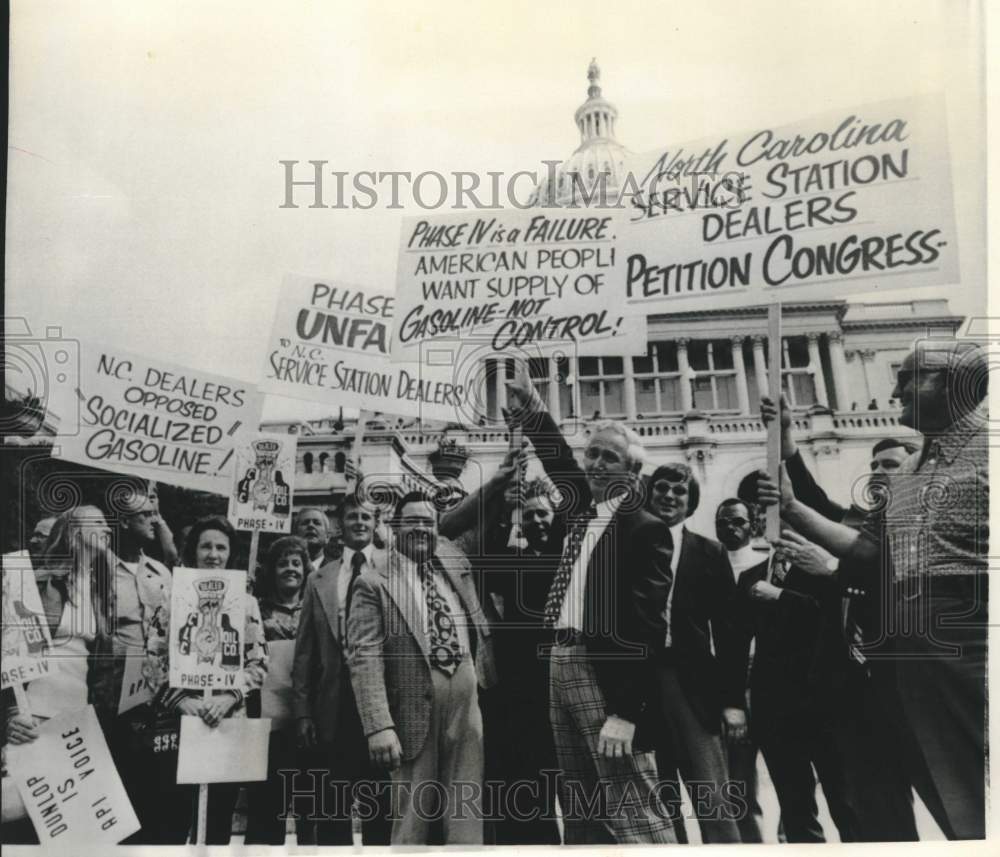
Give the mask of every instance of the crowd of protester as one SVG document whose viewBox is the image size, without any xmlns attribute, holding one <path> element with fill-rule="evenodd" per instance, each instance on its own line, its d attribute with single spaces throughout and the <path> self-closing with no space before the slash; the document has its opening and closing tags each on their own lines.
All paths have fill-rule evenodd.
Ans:
<svg viewBox="0 0 1000 857">
<path fill-rule="evenodd" d="M 265 781 L 209 786 L 207 843 L 228 843 L 239 789 L 247 790 L 247 844 L 283 844 L 289 813 L 300 844 L 349 845 L 359 828 L 364 844 L 603 844 L 687 842 L 681 792 L 686 789 L 704 842 L 762 842 L 756 759 L 761 752 L 779 803 L 782 842 L 824 842 L 815 796 L 819 782 L 841 841 L 915 841 L 914 789 L 948 839 L 984 837 L 988 514 L 986 356 L 976 344 L 919 343 L 900 368 L 894 395 L 913 436 L 877 439 L 863 501 L 845 508 L 830 499 L 804 464 L 785 402 L 762 401 L 762 417 L 781 428 L 782 473 L 777 483 L 761 472 L 752 495 L 726 498 L 714 509 L 715 533 L 696 533 L 687 526 L 702 497 L 697 475 L 681 461 L 647 468 L 641 438 L 619 420 L 594 424 L 579 462 L 521 368 L 508 383 L 509 425 L 525 438 L 487 483 L 454 506 L 415 491 L 380 509 L 359 490 L 344 497 L 333 522 L 322 508 L 299 509 L 292 535 L 274 539 L 249 576 L 243 658 L 245 689 L 204 695 L 167 687 L 171 567 L 233 568 L 238 536 L 224 517 L 205 517 L 174 536 L 158 511 L 155 487 L 144 486 L 114 512 L 85 504 L 38 522 L 26 546 L 61 669 L 26 685 L 29 715 L 4 691 L 6 743 L 31 743 L 44 719 L 93 703 L 141 827 L 128 844 L 181 844 L 193 840 L 198 787 L 176 784 L 179 718 L 186 714 L 216 728 L 225 718 L 262 716 L 262 690 L 289 688 L 289 710 L 272 724 Z M 148 703 L 117 713 L 127 658 L 138 657 L 157 690 Z M 4 841 L 32 841 L 31 825 L 5 813 Z M 763 509 L 777 505 L 784 525 L 779 539 L 763 539 Z M 540 461 L 545 477 L 524 479 L 528 454 Z"/>
</svg>

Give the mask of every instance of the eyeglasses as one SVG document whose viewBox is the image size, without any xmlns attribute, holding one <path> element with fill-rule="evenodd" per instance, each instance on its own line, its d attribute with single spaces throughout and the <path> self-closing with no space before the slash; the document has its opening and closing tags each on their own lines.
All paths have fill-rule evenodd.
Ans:
<svg viewBox="0 0 1000 857">
<path fill-rule="evenodd" d="M 688 486 L 683 483 L 672 483 L 666 480 L 660 480 L 656 481 L 653 485 L 653 489 L 659 493 L 672 493 L 676 496 L 684 496 L 688 494 Z"/>
<path fill-rule="evenodd" d="M 731 525 L 737 527 L 742 527 L 747 526 L 750 522 L 744 518 L 736 517 L 738 518 L 722 518 L 716 519 L 716 525 Z"/>
</svg>

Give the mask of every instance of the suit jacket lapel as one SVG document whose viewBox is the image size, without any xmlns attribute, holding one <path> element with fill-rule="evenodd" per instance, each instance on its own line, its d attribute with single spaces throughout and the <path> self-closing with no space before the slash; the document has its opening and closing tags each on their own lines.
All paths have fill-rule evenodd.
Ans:
<svg viewBox="0 0 1000 857">
<path fill-rule="evenodd" d="M 407 624 L 411 633 L 425 657 L 429 661 L 429 645 L 422 612 L 420 610 L 418 598 L 424 595 L 418 590 L 414 565 L 395 551 L 391 551 L 387 555 L 385 564 L 381 571 L 386 589 L 390 598 L 400 612 Z"/>
<path fill-rule="evenodd" d="M 443 560 L 441 563 L 447 578 L 457 595 L 468 620 L 481 636 L 489 636 L 488 625 L 479 603 L 475 588 L 467 569 L 454 569 L 450 563 Z"/>
<path fill-rule="evenodd" d="M 335 639 L 340 640 L 339 625 L 339 600 L 337 590 L 337 582 L 341 566 L 341 560 L 333 560 L 320 568 L 315 574 L 315 587 L 332 633 Z"/>
</svg>

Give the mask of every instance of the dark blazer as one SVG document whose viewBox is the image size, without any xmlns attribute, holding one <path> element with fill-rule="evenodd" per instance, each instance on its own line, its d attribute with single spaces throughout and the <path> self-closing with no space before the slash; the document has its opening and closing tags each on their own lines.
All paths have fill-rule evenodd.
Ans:
<svg viewBox="0 0 1000 857">
<path fill-rule="evenodd" d="M 735 611 L 740 623 L 740 660 L 744 670 L 749 658 L 750 639 L 755 638 L 755 650 L 749 681 L 755 729 L 767 728 L 780 729 L 783 722 L 799 726 L 814 719 L 817 712 L 817 688 L 813 682 L 812 667 L 821 632 L 823 584 L 795 567 L 790 568 L 782 585 L 782 594 L 777 601 L 766 602 L 754 600 L 749 592 L 756 582 L 766 579 L 768 565 L 766 561 L 743 572 L 738 580 Z"/>
<path fill-rule="evenodd" d="M 350 674 L 364 733 L 366 737 L 388 728 L 396 729 L 405 759 L 415 758 L 421 751 L 426 740 L 433 697 L 432 677 L 429 656 L 430 644 L 423 622 L 418 600 L 424 594 L 401 566 L 398 553 L 390 551 L 384 568 L 364 572 L 354 586 L 348 629 Z M 441 540 L 436 555 L 461 602 L 469 623 L 467 627 L 480 686 L 487 690 L 496 680 L 490 628 L 479 603 L 469 564 L 457 549 Z"/>
<path fill-rule="evenodd" d="M 652 749 L 657 729 L 652 654 L 662 646 L 666 629 L 665 610 L 672 579 L 670 566 L 669 529 L 661 520 L 642 509 L 639 493 L 622 503 L 591 554 L 584 591 L 583 640 L 607 706 L 607 715 L 614 714 L 636 724 L 635 745 L 640 749 Z M 593 501 L 585 475 L 548 412 L 540 410 L 526 419 L 523 427 L 545 469 L 567 502 L 566 518 L 582 516 Z"/>
<path fill-rule="evenodd" d="M 671 603 L 671 658 L 686 698 L 704 728 L 713 734 L 720 732 L 722 707 L 745 708 L 745 671 L 741 664 L 740 649 L 732 612 L 736 584 L 722 545 L 685 528 L 674 583 L 674 592 Z"/>
</svg>

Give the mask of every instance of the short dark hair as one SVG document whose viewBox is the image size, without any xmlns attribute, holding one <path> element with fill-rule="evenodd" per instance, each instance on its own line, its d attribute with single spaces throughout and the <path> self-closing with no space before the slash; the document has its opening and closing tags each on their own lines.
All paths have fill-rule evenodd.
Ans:
<svg viewBox="0 0 1000 857">
<path fill-rule="evenodd" d="M 391 522 L 394 525 L 398 524 L 401 517 L 402 510 L 407 504 L 414 503 L 426 503 L 435 508 L 435 512 L 437 512 L 437 507 L 432 499 L 426 492 L 418 490 L 413 490 L 404 494 L 395 505 Z"/>
<path fill-rule="evenodd" d="M 758 518 L 758 510 L 756 504 L 734 497 L 724 499 L 718 505 L 716 511 L 716 519 L 719 512 L 724 508 L 728 508 L 736 506 L 742 506 L 747 510 L 748 516 L 748 520 L 752 528 L 755 528 Z"/>
<path fill-rule="evenodd" d="M 661 477 L 673 482 L 686 482 L 688 486 L 688 507 L 686 517 L 690 517 L 697 510 L 700 500 L 700 485 L 691 468 L 685 464 L 679 463 L 672 463 L 659 466 L 653 471 L 648 483 L 651 488 Z"/>
<path fill-rule="evenodd" d="M 288 554 L 298 554 L 302 560 L 304 572 L 304 581 L 313 570 L 306 543 L 300 537 L 292 535 L 279 538 L 272 544 L 264 560 L 262 572 L 256 582 L 255 593 L 258 597 L 274 597 L 276 593 L 276 578 L 277 564 L 282 557 Z"/>
<path fill-rule="evenodd" d="M 902 447 L 911 455 L 918 451 L 919 447 L 918 445 L 908 440 L 904 440 L 896 438 L 886 438 L 877 442 L 873 447 L 870 454 L 874 456 L 887 449 Z"/>
<path fill-rule="evenodd" d="M 191 527 L 185 540 L 183 560 L 186 567 L 196 568 L 196 557 L 197 547 L 201 534 L 210 530 L 216 530 L 225 534 L 229 542 L 230 551 L 226 568 L 230 567 L 229 563 L 233 562 L 236 545 L 236 531 L 227 519 L 221 516 L 215 515 L 199 519 Z"/>
<path fill-rule="evenodd" d="M 525 501 L 540 498 L 548 501 L 550 505 L 554 506 L 555 502 L 553 496 L 554 490 L 552 484 L 545 479 L 535 478 L 525 483 L 523 490 L 522 500 Z"/>
</svg>

